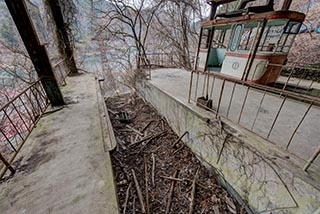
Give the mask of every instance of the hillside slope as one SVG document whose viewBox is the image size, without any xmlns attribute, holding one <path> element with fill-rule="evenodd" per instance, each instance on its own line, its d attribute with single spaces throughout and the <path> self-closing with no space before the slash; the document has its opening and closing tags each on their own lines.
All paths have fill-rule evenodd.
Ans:
<svg viewBox="0 0 320 214">
<path fill-rule="evenodd" d="M 302 28 L 305 27 L 309 30 L 313 30 L 313 32 L 308 32 L 297 35 L 295 42 L 291 50 L 289 57 L 289 61 L 303 62 L 309 64 L 320 64 L 320 34 L 315 32 L 314 29 L 320 24 L 320 20 L 319 16 L 320 12 L 320 0 L 294 0 L 290 9 L 302 12 L 306 14 L 306 19 Z"/>
</svg>

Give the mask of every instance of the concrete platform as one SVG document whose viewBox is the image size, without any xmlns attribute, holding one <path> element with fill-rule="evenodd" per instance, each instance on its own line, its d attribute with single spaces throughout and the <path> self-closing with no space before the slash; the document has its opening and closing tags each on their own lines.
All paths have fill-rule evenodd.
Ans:
<svg viewBox="0 0 320 214">
<path fill-rule="evenodd" d="M 247 209 L 248 213 L 297 214 L 318 214 L 320 210 L 320 174 L 315 164 L 306 173 L 302 170 L 304 163 L 301 159 L 251 132 L 241 126 L 223 118 L 216 119 L 215 114 L 198 107 L 193 103 L 188 103 L 188 93 L 190 77 L 190 73 L 179 69 L 159 69 L 152 72 L 152 80 L 137 80 L 137 87 L 138 93 L 153 106 L 165 117 L 172 128 L 179 136 L 188 130 L 189 134 L 183 140 L 187 144 L 203 163 L 211 166 L 216 175 L 217 180 L 240 202 L 248 205 Z M 244 96 L 239 88 L 238 94 Z M 246 124 L 246 120 L 242 120 L 242 125 Z"/>
<path fill-rule="evenodd" d="M 265 138 L 266 138 L 283 100 L 283 98 L 273 94 L 266 94 L 265 98 L 260 110 L 259 109 L 259 104 L 264 92 L 252 89 L 248 94 L 246 102 L 240 122 L 241 126 L 256 133 Z M 295 135 L 289 147 L 289 151 L 305 161 L 309 160 L 313 153 L 320 145 L 320 140 L 319 135 L 320 125 L 319 121 L 320 115 L 320 108 L 314 105 L 310 110 L 307 116 Z M 309 103 L 305 103 L 293 100 L 288 98 L 285 103 L 276 123 L 270 135 L 269 140 L 278 145 L 285 148 L 294 130 L 299 123 L 304 114 L 309 107 Z M 179 69 L 158 69 L 152 71 L 152 76 L 150 83 L 158 87 L 165 92 L 172 95 L 177 99 L 184 102 L 188 100 L 190 77 L 190 72 Z M 228 117 L 231 121 L 237 123 L 245 96 L 247 90 L 247 86 L 237 85 L 235 89 Z M 233 87 L 233 83 L 226 82 L 221 103 L 219 114 L 226 116 Z M 221 88 L 222 80 L 216 79 L 214 85 L 212 96 L 214 110 L 217 109 Z M 203 96 L 203 88 L 204 76 L 200 74 L 199 83 L 199 88 L 195 96 L 196 78 L 194 76 L 192 98 L 194 101 L 198 97 Z M 253 129 L 251 129 L 258 109 L 259 113 Z M 315 162 L 320 168 L 320 157 Z M 213 81 L 210 78 L 210 83 Z"/>
<path fill-rule="evenodd" d="M 115 214 L 119 212 L 109 152 L 105 151 L 101 125 L 97 93 L 97 84 L 94 76 L 90 74 L 82 74 L 67 78 L 67 85 L 62 90 L 67 104 L 62 110 L 44 115 L 41 119 L 18 155 L 14 164 L 17 168 L 17 173 L 11 178 L 0 183 L 0 213 L 5 214 L 19 213 L 24 214 L 41 214 L 45 213 L 64 214 Z"/>
</svg>

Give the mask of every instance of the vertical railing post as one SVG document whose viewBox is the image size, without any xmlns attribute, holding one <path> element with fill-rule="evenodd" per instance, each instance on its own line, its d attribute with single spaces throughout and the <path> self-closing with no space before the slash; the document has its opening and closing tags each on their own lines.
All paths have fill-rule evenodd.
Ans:
<svg viewBox="0 0 320 214">
<path fill-rule="evenodd" d="M 305 171 L 309 170 L 308 169 L 318 156 L 319 156 L 320 152 L 320 146 L 319 146 L 312 156 L 308 161 L 306 165 L 304 166 L 303 170 Z"/>
<path fill-rule="evenodd" d="M 2 155 L 0 152 L 0 159 L 4 164 L 12 173 L 13 175 L 15 172 L 15 170 L 9 163 Z"/>
</svg>

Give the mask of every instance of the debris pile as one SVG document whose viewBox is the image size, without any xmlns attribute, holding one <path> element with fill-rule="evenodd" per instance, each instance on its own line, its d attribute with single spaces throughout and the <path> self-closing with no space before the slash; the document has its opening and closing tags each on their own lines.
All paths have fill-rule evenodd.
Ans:
<svg viewBox="0 0 320 214">
<path fill-rule="evenodd" d="M 109 98 L 106 102 L 117 141 L 117 147 L 111 156 L 115 173 L 115 177 L 117 184 L 117 190 L 122 213 L 173 213 L 171 214 L 200 213 L 224 214 L 229 213 L 245 213 L 245 210 L 220 186 L 216 182 L 214 178 L 210 173 L 199 161 L 187 146 L 181 141 L 188 132 L 179 137 L 174 133 L 167 123 L 165 119 L 158 115 L 155 109 L 146 104 L 141 98 L 131 95 L 122 95 L 115 97 Z"/>
</svg>

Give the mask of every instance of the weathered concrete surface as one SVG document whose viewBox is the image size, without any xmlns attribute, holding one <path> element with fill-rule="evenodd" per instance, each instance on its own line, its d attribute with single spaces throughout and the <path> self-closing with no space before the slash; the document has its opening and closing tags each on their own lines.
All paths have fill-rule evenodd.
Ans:
<svg viewBox="0 0 320 214">
<path fill-rule="evenodd" d="M 257 213 L 276 213 L 313 214 L 318 210 L 320 203 L 320 175 L 315 171 L 311 170 L 305 174 L 301 169 L 303 165 L 300 160 L 288 153 L 279 149 L 272 144 L 244 129 L 240 127 L 222 119 L 220 124 L 213 114 L 187 102 L 187 96 L 188 92 L 186 89 L 188 82 L 180 82 L 177 78 L 156 80 L 156 73 L 153 73 L 151 81 L 141 81 L 137 82 L 138 89 L 139 93 L 159 111 L 166 118 L 173 129 L 178 135 L 183 133 L 187 130 L 190 134 L 185 141 L 198 157 L 215 168 L 217 174 L 225 184 L 230 191 L 240 199 L 241 198 L 248 203 L 252 212 Z M 171 77 L 177 76 L 176 72 L 166 75 Z"/>
<path fill-rule="evenodd" d="M 259 105 L 264 93 L 261 91 L 251 89 L 248 94 L 246 102 L 240 122 L 240 125 L 250 130 L 255 119 L 258 110 L 260 111 L 252 131 L 267 139 L 267 137 L 270 129 L 284 98 L 273 94 L 267 93 L 259 110 Z M 297 131 L 289 147 L 289 151 L 303 159 L 308 160 L 320 145 L 319 135 L 320 125 L 319 121 L 320 115 L 320 108 L 314 105 L 310 110 L 306 118 Z M 292 134 L 309 106 L 309 103 L 300 102 L 287 98 L 279 116 L 270 135 L 269 140 L 278 145 L 285 148 Z M 152 72 L 152 78 L 150 83 L 160 88 L 167 93 L 171 94 L 177 99 L 181 101 L 186 101 L 188 97 L 190 78 L 190 73 L 180 69 L 159 69 Z M 235 89 L 228 118 L 237 124 L 245 96 L 248 87 L 237 84 Z M 234 83 L 226 82 L 225 85 L 219 113 L 221 115 L 226 116 Z M 214 84 L 213 92 L 211 97 L 214 109 L 218 109 L 218 103 L 222 84 L 222 80 L 216 78 Z M 193 81 L 192 99 L 196 100 L 197 97 L 204 96 L 203 89 L 204 76 L 200 74 L 197 93 L 195 97 L 196 79 L 196 74 Z M 320 157 L 315 161 L 320 167 Z M 211 85 L 209 92 L 211 95 Z M 212 83 L 212 77 L 209 82 Z"/>
<path fill-rule="evenodd" d="M 97 96 L 95 76 L 87 74 L 67 78 L 67 86 L 62 90 L 67 104 L 62 110 L 43 116 L 18 155 L 15 164 L 18 168 L 17 172 L 14 177 L 0 184 L 0 212 L 5 214 L 22 213 L 31 214 L 54 213 L 69 214 L 73 213 L 82 214 L 119 213 L 118 208 L 111 163 L 109 153 L 104 151 Z"/>
</svg>

